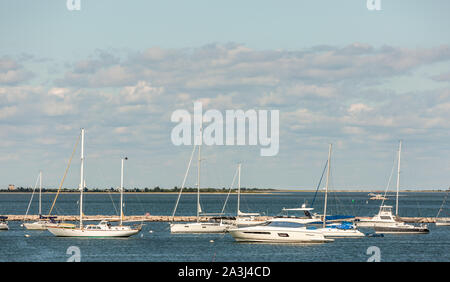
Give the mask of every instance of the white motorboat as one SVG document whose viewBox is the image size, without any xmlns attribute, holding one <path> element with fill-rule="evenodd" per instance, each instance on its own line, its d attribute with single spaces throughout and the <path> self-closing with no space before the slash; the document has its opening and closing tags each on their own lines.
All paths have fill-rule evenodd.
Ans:
<svg viewBox="0 0 450 282">
<path fill-rule="evenodd" d="M 121 204 L 120 225 L 111 225 L 107 220 L 103 220 L 98 224 L 94 225 L 94 224 L 83 226 L 83 190 L 85 189 L 84 172 L 84 129 L 81 130 L 81 162 L 80 185 L 80 215 L 79 228 L 64 224 L 48 227 L 47 230 L 56 236 L 63 237 L 128 237 L 136 234 L 140 232 L 142 226 L 134 227 L 122 225 L 123 213 L 123 163 L 124 159 L 122 159 L 121 181 L 121 185 L 120 189 L 121 193 Z"/>
<path fill-rule="evenodd" d="M 390 234 L 424 234 L 429 233 L 429 230 L 426 225 L 414 226 L 416 225 L 407 224 L 403 222 L 394 222 L 394 223 L 383 225 L 375 225 L 374 227 L 375 233 Z"/>
<path fill-rule="evenodd" d="M 371 218 L 361 218 L 359 219 L 355 222 L 358 227 L 374 227 L 375 225 L 380 226 L 385 226 L 390 225 L 396 222 L 396 219 L 392 212 L 392 206 L 385 205 L 381 205 L 383 206 L 380 206 L 379 213 L 374 216 Z"/>
<path fill-rule="evenodd" d="M 255 226 L 244 227 L 229 229 L 228 231 L 235 240 L 239 242 L 251 242 L 274 243 L 318 243 L 333 242 L 333 239 L 326 238 L 321 231 L 314 228 L 312 229 L 301 223 L 295 221 L 295 219 L 287 219 L 278 218 L 276 219 L 272 219 L 263 224 Z"/>
<path fill-rule="evenodd" d="M 222 222 L 222 220 L 210 222 L 202 222 L 200 219 L 200 215 L 202 212 L 200 201 L 200 180 L 201 148 L 202 147 L 198 146 L 197 185 L 197 211 L 196 222 L 180 223 L 170 223 L 170 232 L 173 233 L 225 233 L 233 225 Z M 184 178 L 177 200 L 172 216 L 172 219 L 175 215 L 182 191 L 183 190 L 192 161 L 197 145 L 194 146 L 186 172 Z"/>
<path fill-rule="evenodd" d="M 379 213 L 370 219 L 361 219 L 357 222 L 357 226 L 364 227 L 373 227 L 376 233 L 397 234 L 425 234 L 430 232 L 427 226 L 423 224 L 419 226 L 404 223 L 398 220 L 399 202 L 400 172 L 402 142 L 400 140 L 399 146 L 397 168 L 397 182 L 396 205 L 396 212 L 394 217 L 392 210 L 392 206 L 387 206 L 382 204 L 380 207 Z"/>
<path fill-rule="evenodd" d="M 5 216 L 0 216 L 0 230 L 9 230 L 9 227 L 6 220 L 7 220 L 7 217 Z"/>
<path fill-rule="evenodd" d="M 373 200 L 386 200 L 389 199 L 381 194 L 379 194 L 369 193 L 369 196 L 372 196 L 368 199 Z"/>
</svg>

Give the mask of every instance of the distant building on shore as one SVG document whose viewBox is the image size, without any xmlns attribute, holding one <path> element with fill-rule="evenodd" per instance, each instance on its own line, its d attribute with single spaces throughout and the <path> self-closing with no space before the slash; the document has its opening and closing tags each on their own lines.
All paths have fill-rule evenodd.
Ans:
<svg viewBox="0 0 450 282">
<path fill-rule="evenodd" d="M 15 190 L 15 185 L 11 184 L 8 185 L 8 190 L 11 191 Z"/>
</svg>

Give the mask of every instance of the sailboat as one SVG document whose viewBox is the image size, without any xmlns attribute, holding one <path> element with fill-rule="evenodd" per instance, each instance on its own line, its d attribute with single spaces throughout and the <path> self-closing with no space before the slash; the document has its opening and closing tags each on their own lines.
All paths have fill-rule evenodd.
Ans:
<svg viewBox="0 0 450 282">
<path fill-rule="evenodd" d="M 237 215 L 234 224 L 235 225 L 239 227 L 244 226 L 249 226 L 258 225 L 264 223 L 264 221 L 258 220 L 257 221 L 255 217 L 260 216 L 260 214 L 258 213 L 245 213 L 240 211 L 240 202 L 241 174 L 241 164 L 238 164 L 238 188 L 237 209 Z"/>
<path fill-rule="evenodd" d="M 297 221 L 312 225 L 322 226 L 324 216 L 318 213 L 312 211 L 315 209 L 313 207 L 316 197 L 318 191 L 319 191 L 323 178 L 328 167 L 328 158 L 325 165 L 314 195 L 311 207 L 307 207 L 306 203 L 302 203 L 301 207 L 291 208 L 282 208 L 282 215 L 278 215 L 277 217 L 283 217 L 296 218 Z M 328 224 L 335 224 L 337 225 L 343 222 L 354 221 L 355 216 L 347 215 L 326 215 L 325 218 Z M 297 212 L 303 212 L 303 216 L 299 216 Z M 289 212 L 294 212 L 294 216 L 292 213 L 289 216 Z M 328 188 L 324 187 L 322 188 L 324 191 Z"/>
<path fill-rule="evenodd" d="M 79 202 L 80 210 L 80 214 L 79 227 L 68 227 L 64 225 L 53 226 L 46 229 L 55 236 L 64 237 L 128 237 L 136 234 L 140 232 L 141 228 L 122 225 L 123 213 L 123 205 L 122 201 L 123 197 L 123 161 L 128 158 L 122 159 L 121 180 L 121 185 L 120 189 L 121 195 L 121 204 L 120 225 L 112 225 L 107 220 L 103 220 L 98 224 L 83 225 L 83 192 L 85 187 L 84 176 L 84 128 L 81 131 L 81 158 L 80 181 L 79 190 L 80 188 L 80 198 Z"/>
<path fill-rule="evenodd" d="M 436 216 L 435 221 L 435 225 L 438 226 L 450 226 L 450 218 L 446 217 L 448 218 L 439 217 L 439 216 L 442 211 L 447 199 L 448 195 L 450 191 L 450 189 L 448 190 L 447 191 L 446 196 L 445 196 L 440 208 Z"/>
<path fill-rule="evenodd" d="M 219 222 L 215 221 L 204 222 L 200 221 L 200 214 L 202 213 L 202 209 L 200 203 L 200 178 L 201 156 L 201 146 L 198 145 L 194 145 L 188 167 L 186 171 L 182 186 L 180 190 L 179 194 L 173 213 L 172 218 L 174 218 L 181 194 L 184 187 L 187 175 L 192 161 L 193 155 L 197 146 L 198 146 L 198 154 L 197 177 L 197 209 L 196 222 L 186 223 L 170 223 L 170 229 L 171 233 L 225 233 L 231 226 L 230 224 L 226 224 L 221 219 Z"/>
<path fill-rule="evenodd" d="M 324 208 L 324 213 L 322 217 L 322 228 L 318 229 L 325 237 L 331 237 L 329 238 L 338 237 L 365 237 L 364 233 L 358 230 L 354 224 L 349 222 L 333 223 L 327 225 L 327 197 L 328 191 L 331 162 L 331 158 L 332 144 L 330 144 L 329 149 L 327 167 L 327 175 L 325 191 Z M 314 223 L 309 223 L 312 224 Z"/>
<path fill-rule="evenodd" d="M 39 174 L 39 203 L 38 210 L 39 218 L 37 221 L 33 222 L 25 222 L 21 225 L 29 230 L 46 230 L 48 226 L 49 227 L 52 226 L 56 226 L 58 225 L 56 221 L 54 219 L 57 217 L 50 217 L 42 216 L 42 207 L 41 209 L 42 203 L 41 205 L 42 199 L 42 171 L 40 171 Z M 27 215 L 33 198 L 34 193 L 34 189 L 30 200 L 25 216 Z"/>
<path fill-rule="evenodd" d="M 378 218 L 382 220 L 381 222 L 374 221 L 373 227 L 376 233 L 399 234 L 425 234 L 430 232 L 426 225 L 417 226 L 398 221 L 399 199 L 400 173 L 401 155 L 402 141 L 400 141 L 399 146 L 397 168 L 397 181 L 396 204 L 396 210 L 395 219 L 392 213 L 392 206 L 381 206 Z M 373 218 L 377 220 L 377 217 Z"/>
</svg>

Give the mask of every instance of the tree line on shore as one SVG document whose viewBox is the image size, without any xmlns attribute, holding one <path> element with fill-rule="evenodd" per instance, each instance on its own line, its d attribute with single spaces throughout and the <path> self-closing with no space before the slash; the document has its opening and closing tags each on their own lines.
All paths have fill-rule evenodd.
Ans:
<svg viewBox="0 0 450 282">
<path fill-rule="evenodd" d="M 179 192 L 180 188 L 176 186 L 172 188 L 162 188 L 158 186 L 152 188 L 144 187 L 146 188 L 124 188 L 124 192 L 136 192 L 140 193 L 145 192 L 151 193 L 152 192 Z M 111 187 L 109 188 L 84 188 L 84 192 L 119 192 L 118 188 Z M 28 187 L 16 187 L 14 190 L 0 189 L 0 193 L 3 192 L 32 192 L 34 188 Z M 221 187 L 223 188 L 201 188 L 200 191 L 213 193 L 218 192 L 228 192 L 229 188 Z M 241 192 L 251 192 L 272 191 L 275 189 L 255 188 L 241 188 Z M 79 188 L 62 188 L 60 192 L 79 192 Z M 42 192 L 57 192 L 59 188 L 42 188 Z M 183 188 L 183 192 L 197 192 L 197 188 L 187 187 Z M 38 191 L 37 187 L 35 191 Z"/>
</svg>

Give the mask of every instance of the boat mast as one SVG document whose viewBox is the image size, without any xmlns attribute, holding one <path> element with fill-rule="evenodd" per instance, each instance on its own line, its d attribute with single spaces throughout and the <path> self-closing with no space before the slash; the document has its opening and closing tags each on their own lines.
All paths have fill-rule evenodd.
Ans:
<svg viewBox="0 0 450 282">
<path fill-rule="evenodd" d="M 124 160 L 125 160 L 129 159 L 126 157 L 121 159 L 121 176 L 120 193 L 120 207 L 121 205 L 120 214 L 120 225 L 122 225 L 123 219 L 123 189 L 124 191 L 123 184 L 123 180 L 124 164 Z"/>
<path fill-rule="evenodd" d="M 83 224 L 82 220 L 83 212 L 83 200 L 84 180 L 84 128 L 82 128 L 81 131 L 81 160 L 80 179 L 80 229 L 82 228 Z"/>
<path fill-rule="evenodd" d="M 239 218 L 240 210 L 240 191 L 241 185 L 240 181 L 241 175 L 241 165 L 239 162 L 238 167 L 238 191 L 237 208 L 237 215 Z"/>
<path fill-rule="evenodd" d="M 396 203 L 396 216 L 398 216 L 398 209 L 399 201 L 398 203 L 399 198 L 399 194 L 400 172 L 401 154 L 402 142 L 401 139 L 399 144 L 398 159 L 398 163 L 397 176 L 397 180 Z"/>
<path fill-rule="evenodd" d="M 201 155 L 201 145 L 199 145 L 198 149 L 198 162 L 197 179 L 197 216 L 197 222 L 199 222 L 200 210 L 201 209 L 200 204 L 200 173 Z"/>
<path fill-rule="evenodd" d="M 323 223 L 323 228 L 327 227 L 326 226 L 326 218 L 327 200 L 328 186 L 329 182 L 330 168 L 330 160 L 331 156 L 332 144 L 329 144 L 328 162 L 327 173 L 326 185 L 325 198 L 324 208 Z"/>
<path fill-rule="evenodd" d="M 41 214 L 41 201 L 42 185 L 42 172 L 41 170 L 39 175 L 40 181 L 40 185 L 39 200 L 39 217 Z"/>
</svg>

